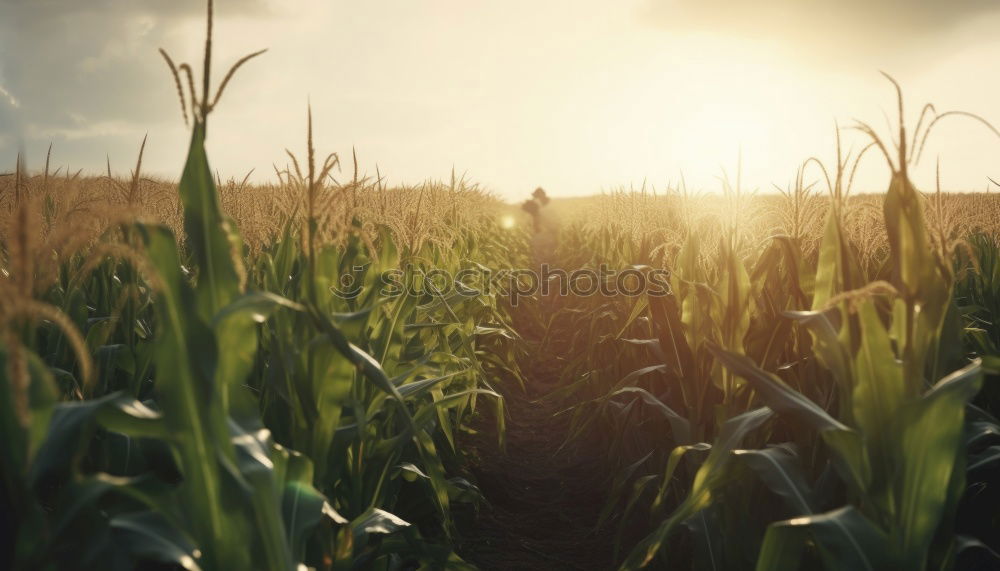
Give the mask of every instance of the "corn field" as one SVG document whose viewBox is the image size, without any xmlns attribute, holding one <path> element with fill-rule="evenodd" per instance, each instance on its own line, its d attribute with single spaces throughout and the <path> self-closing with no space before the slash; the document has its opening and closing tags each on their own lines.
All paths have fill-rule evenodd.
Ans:
<svg viewBox="0 0 1000 571">
<path fill-rule="evenodd" d="M 304 150 L 282 157 L 270 185 L 222 178 L 211 168 L 205 147 L 210 115 L 236 71 L 260 53 L 243 58 L 216 84 L 211 83 L 211 5 L 202 81 L 163 51 L 192 138 L 178 184 L 142 174 L 143 141 L 130 177 L 88 176 L 51 168 L 29 173 L 20 158 L 0 180 L 0 458 L 4 569 L 587 569 L 928 570 L 1000 568 L 1000 253 L 1000 194 L 920 193 L 909 174 L 938 119 L 984 121 L 973 115 L 924 108 L 911 132 L 901 93 L 891 137 L 859 124 L 868 141 L 859 153 L 805 161 L 790 187 L 764 195 L 725 178 L 721 193 L 626 188 L 590 198 L 563 212 L 547 240 L 533 236 L 528 218 L 463 177 L 402 187 L 360 173 L 357 158 L 318 154 L 308 109 Z M 640 276 L 669 271 L 669 293 L 612 296 L 531 292 L 515 304 L 506 292 L 456 281 L 441 287 L 425 276 L 533 268 L 543 259 L 565 269 L 607 268 Z M 881 194 L 852 193 L 853 174 L 861 160 L 886 162 L 891 173 Z M 408 295 L 386 290 L 386 275 Z"/>
</svg>

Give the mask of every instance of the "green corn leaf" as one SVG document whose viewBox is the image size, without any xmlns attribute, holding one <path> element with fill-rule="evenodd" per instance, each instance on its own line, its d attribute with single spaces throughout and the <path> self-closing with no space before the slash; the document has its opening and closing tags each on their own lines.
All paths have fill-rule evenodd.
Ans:
<svg viewBox="0 0 1000 571">
<path fill-rule="evenodd" d="M 59 507 L 52 532 L 55 537 L 59 537 L 64 533 L 68 533 L 77 516 L 86 510 L 99 506 L 110 506 L 116 504 L 104 497 L 114 493 L 144 505 L 161 516 L 175 529 L 182 529 L 183 526 L 177 506 L 173 504 L 172 486 L 152 474 L 146 474 L 134 477 L 122 477 L 101 473 L 97 473 L 73 484 L 71 493 L 64 495 L 69 501 Z"/>
<path fill-rule="evenodd" d="M 650 563 L 660 550 L 667 538 L 675 531 L 679 525 L 712 503 L 716 488 L 722 485 L 731 474 L 725 469 L 732 450 L 739 445 L 748 433 L 760 426 L 772 416 L 772 411 L 767 408 L 759 408 L 744 413 L 726 421 L 707 458 L 697 472 L 690 492 L 686 499 L 677 507 L 675 511 L 633 549 L 622 565 L 621 569 L 635 569 L 644 567 Z"/>
<path fill-rule="evenodd" d="M 265 292 L 252 292 L 237 297 L 214 315 L 212 326 L 218 345 L 226 349 L 219 352 L 217 368 L 215 377 L 217 389 L 224 400 L 223 409 L 229 411 L 230 392 L 239 390 L 252 370 L 258 349 L 258 325 L 264 322 L 277 310 L 304 311 L 304 307 L 278 295 Z"/>
<path fill-rule="evenodd" d="M 791 311 L 783 314 L 805 326 L 810 333 L 813 340 L 813 349 L 819 362 L 833 373 L 834 378 L 838 385 L 838 389 L 846 398 L 854 387 L 852 361 L 848 348 L 843 344 L 839 336 L 838 327 L 834 320 L 839 323 L 840 312 L 836 309 L 824 311 Z M 850 411 L 842 411 L 843 414 Z"/>
<path fill-rule="evenodd" d="M 242 264 L 242 243 L 231 221 L 223 214 L 205 150 L 205 122 L 195 122 L 187 158 L 178 189 L 184 209 L 184 225 L 187 242 L 198 268 L 197 306 L 202 319 L 208 323 L 217 312 L 237 296 L 241 288 Z"/>
<path fill-rule="evenodd" d="M 378 508 L 373 508 L 362 514 L 350 522 L 350 526 L 355 536 L 355 541 L 363 543 L 370 535 L 386 535 L 396 533 L 409 527 L 411 524 L 389 512 Z"/>
<path fill-rule="evenodd" d="M 830 448 L 836 452 L 831 459 L 834 467 L 842 478 L 856 495 L 863 497 L 867 496 L 873 480 L 873 469 L 871 465 L 870 454 L 867 444 L 861 433 L 851 429 L 831 429 L 821 431 L 822 439 Z"/>
<path fill-rule="evenodd" d="M 675 374 L 680 378 L 686 378 L 694 369 L 694 359 L 692 351 L 683 333 L 683 326 L 675 297 L 672 295 L 661 298 L 650 298 L 650 305 L 652 318 L 656 327 L 662 353 L 668 357 L 663 360 L 675 370 Z"/>
<path fill-rule="evenodd" d="M 188 309 L 195 306 L 195 293 L 181 273 L 181 266 L 176 244 L 170 231 L 160 226 L 138 225 L 146 245 L 147 255 L 154 266 L 160 283 L 157 300 L 159 324 L 154 354 L 158 400 L 184 475 L 179 491 L 186 519 L 196 542 L 205 554 L 206 567 L 215 568 L 223 562 L 247 561 L 246 539 L 240 536 L 242 523 L 235 520 L 240 514 L 225 512 L 219 456 L 235 463 L 236 455 L 230 441 L 228 423 L 214 384 L 217 356 L 215 338 L 208 326 Z"/>
<path fill-rule="evenodd" d="M 879 318 L 872 300 L 864 300 L 858 308 L 858 315 L 862 333 L 860 347 L 855 359 L 855 385 L 852 395 L 852 415 L 860 431 L 864 434 L 873 459 L 874 486 L 880 486 L 893 472 L 891 461 L 892 451 L 898 443 L 896 433 L 889 429 L 888 419 L 896 415 L 908 396 L 902 363 L 895 359 L 888 333 Z"/>
<path fill-rule="evenodd" d="M 611 397 L 626 394 L 632 394 L 637 396 L 644 402 L 665 416 L 670 424 L 673 433 L 672 437 L 675 443 L 682 445 L 691 443 L 692 437 L 690 422 L 689 420 L 681 416 L 660 400 L 646 390 L 639 387 L 626 387 L 612 393 Z"/>
<path fill-rule="evenodd" d="M 746 464 L 772 492 L 784 499 L 790 509 L 797 515 L 808 515 L 814 513 L 817 503 L 807 482 L 798 457 L 791 450 L 788 446 L 775 446 L 758 450 L 734 450 L 735 457 Z"/>
<path fill-rule="evenodd" d="M 835 208 L 828 214 L 821 243 L 814 285 L 812 309 L 818 311 L 824 310 L 830 299 L 840 293 L 857 289 L 865 282 L 856 255 L 844 233 L 840 212 Z"/>
<path fill-rule="evenodd" d="M 324 518 L 328 518 L 334 523 L 340 525 L 348 523 L 328 503 L 325 497 L 313 487 L 313 476 L 312 463 L 309 458 L 295 452 L 276 446 L 271 454 L 276 466 L 275 473 L 281 493 L 281 513 L 287 535 L 287 542 L 295 561 L 304 561 L 307 540 Z M 276 467 L 279 463 L 283 465 L 280 470 Z"/>
<path fill-rule="evenodd" d="M 895 540 L 900 547 L 906 564 L 912 568 L 924 565 L 931 539 L 941 519 L 953 488 L 951 484 L 957 454 L 962 454 L 964 411 L 968 402 L 978 391 L 982 381 L 981 365 L 976 362 L 939 381 L 923 398 L 904 407 L 898 414 L 898 421 L 901 432 L 901 445 L 899 452 L 901 484 L 897 501 L 899 508 Z"/>
<path fill-rule="evenodd" d="M 116 542 L 120 542 L 137 561 L 172 565 L 176 565 L 188 571 L 201 570 L 199 553 L 190 539 L 177 531 L 161 516 L 154 512 L 139 512 L 119 515 L 111 519 L 110 523 Z"/>
<path fill-rule="evenodd" d="M 710 342 L 708 348 L 722 364 L 749 382 L 768 406 L 772 409 L 818 431 L 831 429 L 838 430 L 850 430 L 847 426 L 835 419 L 819 406 L 787 385 L 776 376 L 761 369 L 748 357 L 730 352 Z"/>
<path fill-rule="evenodd" d="M 0 344 L 0 435 L 5 441 L 4 451 L 0 455 L 0 466 L 6 474 L 23 474 L 36 456 L 43 445 L 50 431 L 50 423 L 59 398 L 58 389 L 51 371 L 35 353 L 25 350 L 21 353 L 27 361 L 29 383 L 27 387 L 29 422 L 27 427 L 21 425 L 14 396 L 15 392 L 8 374 L 9 348 Z"/>
<path fill-rule="evenodd" d="M 84 446 L 89 442 L 99 423 L 108 429 L 133 437 L 167 437 L 169 433 L 161 414 L 150 409 L 132 398 L 116 392 L 97 399 L 79 402 L 62 403 L 55 407 L 47 428 L 47 435 L 31 466 L 29 481 L 57 481 L 66 479 L 74 468 L 73 463 L 79 459 Z"/>
<path fill-rule="evenodd" d="M 849 506 L 823 514 L 796 518 L 772 524 L 768 527 L 756 565 L 757 571 L 799 571 L 805 550 L 813 546 L 818 551 L 824 567 L 828 571 L 854 570 L 861 571 L 879 571 L 885 569 L 900 569 L 886 550 L 887 538 L 884 532 L 862 515 L 856 508 Z"/>
</svg>

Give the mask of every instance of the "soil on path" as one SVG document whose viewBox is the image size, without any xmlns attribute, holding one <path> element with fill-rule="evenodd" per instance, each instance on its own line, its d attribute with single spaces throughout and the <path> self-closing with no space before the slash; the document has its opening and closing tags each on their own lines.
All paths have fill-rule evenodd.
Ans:
<svg viewBox="0 0 1000 571">
<path fill-rule="evenodd" d="M 525 378 L 526 392 L 514 381 L 502 380 L 498 389 L 504 395 L 507 412 L 506 453 L 498 448 L 493 419 L 486 413 L 474 426 L 478 432 L 463 445 L 472 451 L 473 464 L 467 467 L 487 500 L 469 529 L 462 529 L 459 553 L 467 561 L 485 570 L 601 570 L 614 568 L 611 531 L 594 529 L 606 499 L 608 484 L 599 451 L 587 448 L 586 443 L 578 440 L 565 445 L 571 414 L 557 414 L 565 404 L 558 399 L 542 398 L 561 386 L 558 348 L 547 344 L 544 351 L 537 350 L 541 335 L 537 326 L 539 314 L 544 318 L 554 312 L 560 301 L 553 297 L 517 310 L 514 323 L 530 348 L 520 365 Z M 552 244 L 544 235 L 535 244 L 536 262 L 550 258 Z"/>
</svg>

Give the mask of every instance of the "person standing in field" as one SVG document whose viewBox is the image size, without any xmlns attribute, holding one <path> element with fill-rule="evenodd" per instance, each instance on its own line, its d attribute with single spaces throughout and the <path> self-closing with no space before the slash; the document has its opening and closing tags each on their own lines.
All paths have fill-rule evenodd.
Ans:
<svg viewBox="0 0 1000 571">
<path fill-rule="evenodd" d="M 546 193 L 543 188 L 539 187 L 532 193 L 532 198 L 525 201 L 522 205 L 522 209 L 532 216 L 533 228 L 535 233 L 541 232 L 541 208 L 548 204 L 549 200 Z"/>
<path fill-rule="evenodd" d="M 543 188 L 537 187 L 531 197 L 522 204 L 522 209 L 531 216 L 533 228 L 532 247 L 536 261 L 540 262 L 548 260 L 552 257 L 555 249 L 557 232 L 552 220 L 547 217 L 542 218 L 542 209 L 551 201 Z"/>
</svg>

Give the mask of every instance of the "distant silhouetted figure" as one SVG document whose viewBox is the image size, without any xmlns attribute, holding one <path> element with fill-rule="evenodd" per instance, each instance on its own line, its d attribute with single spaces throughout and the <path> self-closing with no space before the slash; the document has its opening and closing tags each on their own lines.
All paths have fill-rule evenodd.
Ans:
<svg viewBox="0 0 1000 571">
<path fill-rule="evenodd" d="M 535 200 L 539 202 L 541 206 L 545 206 L 549 203 L 549 199 L 546 193 L 543 188 L 539 187 L 535 189 L 532 195 Z"/>
<path fill-rule="evenodd" d="M 543 188 L 539 187 L 532 193 L 532 198 L 525 201 L 522 205 L 522 209 L 531 215 L 533 223 L 533 228 L 535 233 L 541 232 L 541 208 L 549 203 L 549 199 Z"/>
</svg>

